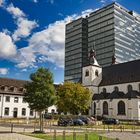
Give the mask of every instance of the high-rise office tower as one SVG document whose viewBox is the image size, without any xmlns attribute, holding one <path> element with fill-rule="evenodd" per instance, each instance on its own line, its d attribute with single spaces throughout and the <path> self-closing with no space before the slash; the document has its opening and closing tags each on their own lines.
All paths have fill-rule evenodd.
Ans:
<svg viewBox="0 0 140 140">
<path fill-rule="evenodd" d="M 74 21 L 66 25 L 66 32 L 65 49 L 65 80 L 69 80 L 77 82 L 80 82 L 81 80 L 82 70 L 83 64 L 84 66 L 87 62 L 87 57 L 88 51 L 87 44 L 88 40 L 87 27 L 87 20 L 82 18 L 79 19 Z"/>
<path fill-rule="evenodd" d="M 88 27 L 87 31 L 88 29 L 87 35 L 86 35 L 86 31 L 84 36 L 86 36 L 88 41 L 87 40 L 86 48 L 84 45 L 84 49 L 87 51 L 78 52 L 77 55 L 80 55 L 82 62 L 77 63 L 76 65 L 81 65 L 82 68 L 82 66 L 84 61 L 85 59 L 85 61 L 84 65 L 88 64 L 88 52 L 92 49 L 94 49 L 96 53 L 96 58 L 98 62 L 102 67 L 111 65 L 115 63 L 121 63 L 133 60 L 139 59 L 140 57 L 140 39 L 139 41 L 140 35 L 140 15 L 133 11 L 130 11 L 123 7 L 117 3 L 113 3 L 111 4 L 106 6 L 96 11 L 91 13 L 91 14 L 83 20 L 87 21 L 87 25 L 83 25 Z M 68 68 L 67 65 L 67 61 L 65 60 L 65 80 L 66 80 L 78 81 L 81 80 L 82 75 L 80 75 L 80 72 L 78 77 L 79 79 L 75 80 L 74 76 L 76 76 L 76 74 L 72 75 L 70 68 L 69 70 L 70 64 Z M 69 38 L 78 37 L 76 34 L 77 30 L 72 30 L 71 28 L 71 34 L 74 34 L 74 36 L 69 37 L 69 33 L 66 27 L 66 41 L 68 36 Z M 69 47 L 66 42 L 65 51 L 65 58 L 66 60 L 68 54 L 67 49 L 69 49 Z M 74 24 L 77 21 L 73 21 L 66 26 L 67 27 Z M 71 44 L 71 51 L 74 51 L 75 45 L 74 43 L 72 46 Z M 71 61 L 71 65 L 75 66 L 74 65 L 74 61 Z M 79 32 L 79 36 L 83 34 L 83 32 Z M 81 51 L 83 47 L 81 43 Z M 81 71 L 81 69 L 79 66 L 79 71 Z M 73 56 L 72 52 L 70 56 Z M 66 75 L 67 71 L 69 75 Z M 80 23 L 79 26 L 82 26 Z M 74 42 L 74 40 L 71 41 Z M 80 45 L 79 48 L 80 50 Z"/>
</svg>

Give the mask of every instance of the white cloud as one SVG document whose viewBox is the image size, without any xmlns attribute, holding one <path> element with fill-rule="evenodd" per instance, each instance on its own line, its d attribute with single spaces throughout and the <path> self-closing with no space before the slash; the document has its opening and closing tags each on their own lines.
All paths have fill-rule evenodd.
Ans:
<svg viewBox="0 0 140 140">
<path fill-rule="evenodd" d="M 27 69 L 23 69 L 20 71 L 24 72 L 27 72 Z"/>
<path fill-rule="evenodd" d="M 104 6 L 108 3 L 120 1 L 118 0 L 99 0 L 102 5 L 103 6 Z"/>
<path fill-rule="evenodd" d="M 15 5 L 11 4 L 5 9 L 11 14 L 12 14 L 15 20 L 16 25 L 17 23 L 17 28 L 14 32 L 12 36 L 14 41 L 20 40 L 20 38 L 24 38 L 29 36 L 31 33 L 32 29 L 33 29 L 38 26 L 36 22 L 37 21 L 32 21 L 27 19 L 26 16 L 23 11 L 18 8 L 19 7 L 15 7 L 13 6 Z"/>
<path fill-rule="evenodd" d="M 12 41 L 11 37 L 8 35 L 2 32 L 0 32 L 0 57 L 5 58 L 7 58 L 12 57 L 16 55 L 16 47 Z"/>
<path fill-rule="evenodd" d="M 37 0 L 33 0 L 34 3 L 37 3 L 39 1 Z"/>
<path fill-rule="evenodd" d="M 17 55 L 14 59 L 14 61 L 18 64 L 16 66 L 19 68 L 26 68 L 27 67 L 32 68 L 37 67 L 33 64 L 36 62 L 36 56 L 33 51 L 31 47 L 26 47 L 24 48 L 23 48 L 19 50 L 18 51 Z"/>
<path fill-rule="evenodd" d="M 33 30 L 36 26 L 37 28 L 37 23 L 35 21 L 31 21 L 25 18 L 18 18 L 17 22 L 17 26 L 18 26 L 17 30 L 15 30 L 14 34 L 12 36 L 14 40 L 15 41 L 19 40 L 21 38 L 27 37 L 31 34 L 32 28 Z"/>
<path fill-rule="evenodd" d="M 19 50 L 19 54 L 16 59 L 17 63 L 17 67 L 23 68 L 28 67 L 34 67 L 36 63 L 38 63 L 48 61 L 53 63 L 59 67 L 64 67 L 64 54 L 65 36 L 65 25 L 72 20 L 76 19 L 82 16 L 88 15 L 89 13 L 95 11 L 91 9 L 84 11 L 79 15 L 74 14 L 74 15 L 66 17 L 64 20 L 56 21 L 55 23 L 51 24 L 45 29 L 39 32 L 33 34 L 31 38 L 29 40 L 29 45 L 26 47 Z M 41 57 L 38 57 L 39 56 Z"/>
<path fill-rule="evenodd" d="M 0 75 L 6 75 L 8 73 L 8 69 L 6 68 L 0 68 Z"/>
<path fill-rule="evenodd" d="M 5 4 L 5 0 L 0 0 L 0 6 L 3 6 Z"/>
<path fill-rule="evenodd" d="M 24 11 L 21 11 L 18 7 L 14 7 L 13 4 L 11 4 L 7 7 L 7 11 L 12 14 L 15 18 L 22 17 L 23 17 L 26 15 L 22 12 Z"/>
</svg>

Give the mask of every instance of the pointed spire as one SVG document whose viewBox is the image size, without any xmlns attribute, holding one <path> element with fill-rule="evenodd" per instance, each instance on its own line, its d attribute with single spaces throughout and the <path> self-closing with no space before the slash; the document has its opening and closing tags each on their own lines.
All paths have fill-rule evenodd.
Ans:
<svg viewBox="0 0 140 140">
<path fill-rule="evenodd" d="M 90 51 L 89 58 L 90 56 L 89 61 L 90 64 L 99 66 L 99 65 L 95 57 L 96 57 L 96 55 L 94 49 L 91 49 Z"/>
</svg>

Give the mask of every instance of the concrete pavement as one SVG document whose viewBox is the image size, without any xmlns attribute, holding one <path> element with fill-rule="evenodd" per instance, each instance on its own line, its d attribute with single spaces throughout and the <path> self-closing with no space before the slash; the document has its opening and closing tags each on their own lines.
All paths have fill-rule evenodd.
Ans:
<svg viewBox="0 0 140 140">
<path fill-rule="evenodd" d="M 42 140 L 42 139 L 30 137 L 31 136 L 27 136 L 15 133 L 1 133 L 0 136 L 0 140 Z"/>
</svg>

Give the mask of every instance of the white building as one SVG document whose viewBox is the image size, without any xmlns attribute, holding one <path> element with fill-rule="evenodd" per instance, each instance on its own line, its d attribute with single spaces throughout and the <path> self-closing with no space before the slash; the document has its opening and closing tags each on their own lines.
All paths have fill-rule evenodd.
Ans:
<svg viewBox="0 0 140 140">
<path fill-rule="evenodd" d="M 93 94 L 93 96 L 90 110 L 90 114 L 93 115 L 98 116 L 102 116 L 120 119 L 125 120 L 140 120 L 140 60 L 137 60 L 120 64 L 113 65 L 106 67 L 100 67 L 96 62 L 95 64 L 95 59 L 96 58 L 92 57 L 93 61 L 87 66 L 83 67 L 82 76 L 82 81 L 83 85 L 89 88 Z"/>
<path fill-rule="evenodd" d="M 3 118 L 11 118 L 15 117 L 22 118 L 33 118 L 39 114 L 29 108 L 28 105 L 28 103 L 24 102 L 23 98 L 24 86 L 27 82 L 27 81 L 20 80 L 7 78 L 0 78 L 0 117 Z M 56 112 L 56 107 L 54 106 L 50 106 L 52 107 L 48 108 L 48 113 L 55 112 Z"/>
</svg>

